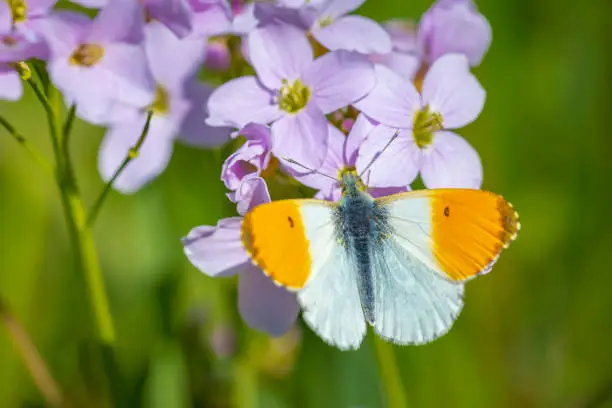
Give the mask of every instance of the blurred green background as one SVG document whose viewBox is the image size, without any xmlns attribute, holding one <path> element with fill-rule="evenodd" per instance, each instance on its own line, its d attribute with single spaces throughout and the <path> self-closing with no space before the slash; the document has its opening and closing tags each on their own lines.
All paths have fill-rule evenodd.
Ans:
<svg viewBox="0 0 612 408">
<path fill-rule="evenodd" d="M 483 0 L 477 5 L 493 26 L 494 40 L 490 50 L 476 73 L 489 95 L 481 118 L 461 132 L 480 153 L 485 168 L 485 188 L 505 195 L 520 212 L 522 229 L 518 239 L 502 257 L 492 273 L 468 284 L 465 308 L 450 333 L 431 344 L 418 347 L 395 347 L 400 373 L 412 407 L 612 407 L 612 286 L 610 213 L 612 162 L 609 138 L 611 101 L 611 6 L 609 0 Z M 236 313 L 235 279 L 215 280 L 202 275 L 185 259 L 179 239 L 196 225 L 213 224 L 221 217 L 234 215 L 219 178 L 223 152 L 203 151 L 178 145 L 168 170 L 154 182 L 131 197 L 112 192 L 95 227 L 95 235 L 118 333 L 118 359 L 129 407 L 384 407 L 384 396 L 375 358 L 372 332 L 357 352 L 340 352 L 324 343 L 302 324 L 283 338 L 272 340 L 247 328 Z M 0 129 L 0 292 L 39 348 L 56 380 L 78 407 L 106 407 L 108 395 L 100 355 L 95 346 L 95 329 L 82 275 L 74 267 L 57 189 L 6 132 Z M 19 358 L 4 326 L 0 326 L 0 407 L 42 407 L 44 402 Z M 96 154 L 104 130 L 77 121 L 72 146 L 78 177 L 86 203 L 91 204 L 103 185 L 96 170 Z M 30 92 L 18 103 L 0 103 L 0 110 L 29 140 L 50 156 L 51 151 L 43 111 Z M 398 17 L 418 18 L 431 5 L 429 0 L 369 0 L 359 11 L 380 20 Z"/>
</svg>

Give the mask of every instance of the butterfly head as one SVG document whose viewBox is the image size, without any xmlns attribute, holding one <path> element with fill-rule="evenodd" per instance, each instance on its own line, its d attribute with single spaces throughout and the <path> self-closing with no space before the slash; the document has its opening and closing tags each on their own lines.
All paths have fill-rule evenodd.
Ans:
<svg viewBox="0 0 612 408">
<path fill-rule="evenodd" d="M 357 196 L 361 192 L 366 192 L 367 188 L 359 176 L 354 168 L 346 168 L 340 172 L 339 177 L 339 181 L 343 196 Z"/>
</svg>

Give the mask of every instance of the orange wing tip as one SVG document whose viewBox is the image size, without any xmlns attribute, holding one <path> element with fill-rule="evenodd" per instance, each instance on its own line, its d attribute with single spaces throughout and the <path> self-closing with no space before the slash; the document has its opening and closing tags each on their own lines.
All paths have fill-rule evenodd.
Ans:
<svg viewBox="0 0 612 408">
<path fill-rule="evenodd" d="M 241 234 L 241 238 L 243 246 L 249 257 L 250 263 L 255 267 L 261 270 L 264 275 L 269 278 L 277 287 L 286 289 L 291 292 L 297 292 L 304 287 L 297 287 L 284 284 L 274 279 L 272 274 L 267 271 L 254 257 L 253 253 L 250 250 L 245 243 L 244 238 L 244 234 Z"/>
<path fill-rule="evenodd" d="M 432 235 L 435 258 L 443 272 L 451 279 L 457 281 L 465 281 L 490 272 L 502 253 L 518 235 L 520 228 L 519 215 L 512 205 L 501 196 L 489 192 L 469 190 L 471 191 L 446 191 L 440 194 L 440 198 L 433 197 Z M 472 225 L 468 220 L 475 220 Z M 478 225 L 477 220 L 483 220 Z"/>
<path fill-rule="evenodd" d="M 504 231 L 506 235 L 502 236 L 503 248 L 507 249 L 510 245 L 517 237 L 521 227 L 519 220 L 519 215 L 513 205 L 502 197 L 500 197 L 500 203 L 499 207 Z M 489 273 L 501 255 L 501 249 L 484 268 L 474 276 L 484 275 Z"/>
<path fill-rule="evenodd" d="M 504 233 L 502 236 L 503 247 L 508 248 L 509 244 L 516 239 L 520 230 L 521 226 L 519 219 L 519 214 L 511 203 L 500 197 L 500 200 L 498 208 L 500 212 Z"/>
<path fill-rule="evenodd" d="M 274 274 L 269 271 L 263 262 L 258 262 L 258 250 L 253 246 L 254 238 L 253 240 L 251 217 L 253 212 L 248 212 L 243 219 L 241 229 L 241 241 L 244 249 L 250 259 L 251 264 L 261 270 L 265 276 L 267 276 L 277 287 L 281 287 L 291 292 L 296 292 L 304 288 L 302 286 L 297 286 L 281 282 L 280 280 L 275 279 Z"/>
</svg>

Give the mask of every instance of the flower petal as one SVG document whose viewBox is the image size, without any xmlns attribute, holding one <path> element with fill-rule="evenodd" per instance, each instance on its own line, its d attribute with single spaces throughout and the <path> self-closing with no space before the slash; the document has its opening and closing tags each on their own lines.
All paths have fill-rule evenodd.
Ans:
<svg viewBox="0 0 612 408">
<path fill-rule="evenodd" d="M 209 116 L 205 122 L 211 126 L 228 126 L 237 128 L 241 128 L 251 122 L 263 124 L 270 123 L 283 115 L 273 100 L 273 95 L 266 89 L 261 84 L 254 76 L 245 76 L 227 82 L 222 85 L 213 92 L 208 102 L 208 108 Z"/>
<path fill-rule="evenodd" d="M 272 4 L 258 1 L 254 3 L 253 12 L 253 16 L 258 22 L 258 26 L 268 26 L 272 25 L 285 24 L 303 29 L 304 32 L 308 30 L 316 18 L 316 16 L 311 7 L 304 7 L 297 9 L 288 7 L 284 4 Z"/>
<path fill-rule="evenodd" d="M 13 70 L 3 70 L 0 63 L 0 100 L 5 100 L 16 101 L 22 98 L 23 92 L 23 88 L 21 79 L 18 73 Z"/>
<path fill-rule="evenodd" d="M 410 186 L 404 186 L 402 187 L 398 187 L 376 188 L 368 188 L 368 192 L 372 197 L 377 198 L 383 197 L 391 195 L 411 191 Z"/>
<path fill-rule="evenodd" d="M 4 33 L 12 31 L 12 24 L 11 9 L 6 1 L 2 1 L 0 4 L 0 32 Z"/>
<path fill-rule="evenodd" d="M 192 24 L 191 18 L 192 12 L 189 3 L 185 0 L 175 0 L 171 1 L 165 0 L 145 0 L 145 6 L 147 11 L 151 18 L 162 23 L 175 34 L 176 37 L 182 38 L 186 36 L 191 32 Z"/>
<path fill-rule="evenodd" d="M 376 53 L 383 54 L 391 52 L 392 48 L 391 38 L 387 32 L 377 23 L 373 20 L 362 16 L 347 16 L 341 18 L 326 26 L 312 31 L 313 36 L 324 46 L 330 50 L 342 50 L 355 51 L 364 54 Z"/>
<path fill-rule="evenodd" d="M 164 118 L 159 118 L 154 116 L 151 121 L 149 131 L 137 157 L 130 162 L 113 184 L 113 188 L 125 194 L 130 194 L 135 192 L 162 172 L 166 168 L 172 153 L 174 137 L 177 130 L 177 125 L 171 121 Z M 140 136 L 146 119 L 143 114 L 139 120 L 121 123 L 109 128 L 101 144 L 99 156 L 99 170 L 105 182 L 110 180 Z"/>
<path fill-rule="evenodd" d="M 49 70 L 54 83 L 63 92 L 69 103 L 75 102 L 77 106 L 77 113 L 91 122 L 101 124 L 110 122 L 112 118 L 111 111 L 114 104 L 119 103 L 134 108 L 143 108 L 153 102 L 155 91 L 155 83 L 148 68 L 143 48 L 139 46 L 117 43 L 108 45 L 104 50 L 104 57 L 96 64 L 90 67 L 83 67 L 71 63 L 68 56 L 50 61 Z"/>
<path fill-rule="evenodd" d="M 247 141 L 226 159 L 222 167 L 221 178 L 227 188 L 231 190 L 237 190 L 240 186 L 241 182 L 248 176 L 253 174 L 260 175 L 264 168 L 268 165 L 269 157 L 269 153 L 263 144 L 256 141 Z"/>
<path fill-rule="evenodd" d="M 360 114 L 357 118 L 351 129 L 351 130 L 346 138 L 344 150 L 344 162 L 350 166 L 355 166 L 359 149 L 367 137 L 376 127 L 377 123 L 373 121 L 363 114 Z"/>
<path fill-rule="evenodd" d="M 194 12 L 192 16 L 192 35 L 198 37 L 209 37 L 221 35 L 229 33 L 232 27 L 231 12 L 228 2 L 221 0 L 203 1 L 191 0 L 192 8 Z"/>
<path fill-rule="evenodd" d="M 309 187 L 320 190 L 330 190 L 332 185 L 338 186 L 338 182 L 322 175 L 323 174 L 330 176 L 334 178 L 337 177 L 338 172 L 345 167 L 343 156 L 344 145 L 346 138 L 336 127 L 328 124 L 328 150 L 324 161 L 320 168 L 316 172 L 304 173 L 304 168 L 299 172 L 294 172 L 292 168 L 289 170 L 294 176 L 296 180 Z"/>
<path fill-rule="evenodd" d="M 244 271 L 252 265 L 241 241 L 241 217 L 234 217 L 220 220 L 216 227 L 208 226 L 202 226 L 192 229 L 187 236 L 182 239 L 185 254 L 191 263 L 199 270 L 209 276 L 216 277 L 231 276 Z"/>
<path fill-rule="evenodd" d="M 252 2 L 248 4 L 243 4 L 241 9 L 234 14 L 234 18 L 232 24 L 231 32 L 236 35 L 241 36 L 245 35 L 252 31 L 258 26 L 259 22 L 255 16 L 255 6 Z"/>
<path fill-rule="evenodd" d="M 272 125 L 272 151 L 275 156 L 280 159 L 289 158 L 313 170 L 318 169 L 323 163 L 326 156 L 328 145 L 328 123 L 325 117 L 318 107 L 314 103 L 309 103 L 298 115 L 287 115 Z M 296 171 L 303 171 L 302 167 L 296 167 Z"/>
<path fill-rule="evenodd" d="M 267 203 L 271 201 L 267 185 L 263 178 L 254 176 L 251 176 L 244 179 L 239 188 L 236 192 L 235 196 L 237 204 L 237 210 L 239 214 L 244 215 L 249 211 L 259 205 Z"/>
<path fill-rule="evenodd" d="M 486 18 L 480 14 L 472 0 L 436 2 L 422 17 L 420 23 L 418 37 L 421 49 L 427 50 L 426 59 L 430 64 L 443 55 L 449 53 L 458 53 L 466 55 L 471 66 L 478 66 L 491 43 L 492 38 L 491 27 Z"/>
<path fill-rule="evenodd" d="M 419 47 L 417 43 L 417 26 L 412 20 L 406 19 L 398 18 L 394 19 L 388 20 L 383 24 L 385 29 L 391 37 L 393 49 L 402 53 L 411 54 L 415 55 L 419 53 Z"/>
<path fill-rule="evenodd" d="M 421 98 L 418 92 L 412 83 L 403 79 L 388 68 L 381 65 L 376 65 L 375 68 L 377 79 L 376 85 L 370 93 L 362 99 L 354 104 L 356 108 L 360 110 L 373 119 L 385 125 L 398 128 L 411 129 L 413 125 L 414 114 L 421 108 Z"/>
<path fill-rule="evenodd" d="M 244 136 L 247 140 L 252 141 L 256 141 L 262 143 L 268 151 L 271 147 L 271 132 L 269 127 L 259 124 L 251 123 L 240 129 L 237 135 Z"/>
<path fill-rule="evenodd" d="M 10 34 L 11 41 L 5 41 L 6 39 L 3 34 L 0 34 L 0 62 L 9 62 L 24 61 L 34 57 L 43 60 L 48 59 L 49 50 L 47 45 L 40 36 L 33 40 L 26 36 L 18 32 L 15 32 Z"/>
<path fill-rule="evenodd" d="M 55 11 L 51 16 L 41 19 L 37 19 L 29 23 L 36 31 L 47 43 L 51 52 L 51 59 L 65 58 L 72 54 L 75 48 L 84 41 L 86 36 L 90 31 L 93 22 L 86 16 L 80 13 L 62 10 Z"/>
<path fill-rule="evenodd" d="M 29 0 L 27 3 L 27 13 L 29 18 L 36 17 L 46 17 L 52 10 L 58 0 Z"/>
<path fill-rule="evenodd" d="M 292 82 L 299 78 L 304 70 L 309 66 L 313 59 L 313 52 L 304 32 L 297 28 L 286 24 L 274 24 L 253 30 L 248 36 L 249 50 L 249 56 L 260 81 L 269 89 L 276 90 L 281 88 L 283 79 Z"/>
<path fill-rule="evenodd" d="M 371 91 L 376 83 L 376 78 L 372 63 L 363 56 L 357 53 L 345 51 L 335 51 L 324 55 L 313 62 L 304 73 L 303 79 L 306 86 L 310 86 L 313 91 L 312 98 L 320 109 L 326 114 L 355 102 Z"/>
<path fill-rule="evenodd" d="M 478 154 L 470 144 L 463 138 L 455 133 L 443 131 L 435 133 L 432 145 L 425 150 L 422 160 L 421 171 L 421 177 L 424 183 L 427 188 L 465 188 L 480 189 L 483 178 L 483 171 L 481 162 Z"/>
<path fill-rule="evenodd" d="M 363 181 L 370 187 L 404 187 L 412 183 L 418 173 L 420 156 L 420 152 L 415 144 L 410 130 L 401 130 L 395 140 L 387 145 L 397 130 L 383 125 L 378 125 L 369 135 L 359 150 L 356 166 L 358 174 L 362 174 Z"/>
<path fill-rule="evenodd" d="M 387 67 L 404 79 L 408 81 L 412 81 L 417 73 L 419 69 L 421 62 L 416 56 L 394 51 L 384 55 L 376 55 L 374 62 L 377 62 Z"/>
<path fill-rule="evenodd" d="M 229 138 L 231 131 L 231 127 L 222 127 L 210 126 L 205 123 L 205 119 L 208 115 L 207 109 L 207 105 L 209 98 L 213 91 L 212 88 L 201 83 L 196 80 L 193 80 L 186 83 L 183 97 L 184 97 L 188 104 L 188 110 L 182 123 L 179 135 L 179 140 L 191 146 L 208 148 L 219 146 L 225 143 Z"/>
<path fill-rule="evenodd" d="M 138 0 L 109 0 L 107 5 L 101 10 L 94 20 L 91 31 L 88 36 L 87 43 L 94 44 L 106 44 L 119 42 L 133 44 L 140 44 L 144 38 L 144 11 L 141 4 Z"/>
<path fill-rule="evenodd" d="M 200 68 L 204 60 L 207 39 L 203 38 L 188 38 L 180 39 L 164 25 L 159 22 L 153 21 L 145 26 L 145 50 L 151 71 L 157 83 L 158 83 L 170 91 L 179 90 L 185 81 L 195 75 Z"/>
<path fill-rule="evenodd" d="M 108 1 L 109 0 L 72 0 L 72 2 L 76 3 L 88 8 L 101 8 L 107 5 Z"/>
<path fill-rule="evenodd" d="M 428 71 L 423 84 L 423 105 L 428 104 L 431 111 L 442 114 L 444 128 L 451 129 L 463 127 L 476 119 L 484 107 L 486 93 L 474 75 L 470 73 L 467 58 L 460 54 L 447 54 L 437 60 Z"/>
<path fill-rule="evenodd" d="M 283 288 L 279 287 L 258 268 L 251 266 L 240 275 L 238 287 L 238 306 L 241 316 L 251 328 L 269 333 L 272 336 L 280 336 L 289 330 L 297 318 L 299 310 L 295 295 Z"/>
<path fill-rule="evenodd" d="M 320 10 L 320 19 L 330 19 L 335 20 L 340 17 L 345 15 L 359 8 L 366 0 L 328 0 Z"/>
</svg>

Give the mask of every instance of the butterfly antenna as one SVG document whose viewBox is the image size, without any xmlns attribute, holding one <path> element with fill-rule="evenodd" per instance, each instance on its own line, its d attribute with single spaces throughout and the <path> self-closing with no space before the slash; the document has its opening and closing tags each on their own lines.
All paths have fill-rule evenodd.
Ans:
<svg viewBox="0 0 612 408">
<path fill-rule="evenodd" d="M 301 167 L 310 172 L 313 172 L 320 175 L 328 178 L 334 181 L 338 181 L 338 179 L 329 175 L 323 173 L 317 170 L 308 167 L 292 159 L 287 157 L 284 157 L 281 159 L 290 163 Z"/>
<path fill-rule="evenodd" d="M 400 129 L 396 129 L 395 133 L 393 135 L 386 144 L 381 151 L 377 152 L 372 159 L 365 168 L 359 175 L 360 179 L 366 172 L 382 154 L 391 144 L 398 136 L 400 132 Z"/>
</svg>

